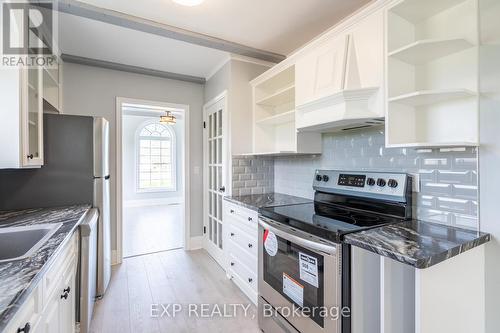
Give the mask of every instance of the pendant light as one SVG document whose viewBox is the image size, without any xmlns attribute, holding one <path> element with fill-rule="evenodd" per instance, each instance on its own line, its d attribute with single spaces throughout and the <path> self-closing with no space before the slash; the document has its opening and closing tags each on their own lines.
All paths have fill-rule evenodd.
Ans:
<svg viewBox="0 0 500 333">
<path fill-rule="evenodd" d="M 176 124 L 176 117 L 173 115 L 171 111 L 165 111 L 165 115 L 160 116 L 160 123 L 162 124 L 166 124 L 171 125 Z"/>
</svg>

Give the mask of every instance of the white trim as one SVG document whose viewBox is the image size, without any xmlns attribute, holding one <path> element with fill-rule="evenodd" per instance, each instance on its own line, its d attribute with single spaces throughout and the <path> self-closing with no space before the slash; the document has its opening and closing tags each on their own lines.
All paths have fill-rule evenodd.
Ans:
<svg viewBox="0 0 500 333">
<path fill-rule="evenodd" d="M 144 199 L 128 200 L 124 200 L 123 205 L 124 209 L 126 207 L 142 207 L 149 206 L 168 205 L 172 205 L 179 204 L 183 203 L 183 197 L 172 197 L 170 198 L 162 198 Z"/>
<path fill-rule="evenodd" d="M 135 185 L 134 189 L 136 193 L 148 193 L 171 192 L 177 192 L 177 163 L 176 146 L 177 144 L 175 131 L 173 129 L 170 125 L 162 124 L 157 120 L 150 119 L 143 122 L 136 128 L 134 139 L 134 161 L 135 169 L 134 171 Z M 140 188 L 139 176 L 140 148 L 140 141 L 142 137 L 151 140 L 170 141 L 171 147 L 170 151 L 171 159 L 170 163 L 171 165 L 171 175 L 172 183 L 170 187 L 152 188 Z M 166 129 L 170 135 L 170 140 L 162 137 L 144 137 L 140 135 L 141 131 L 147 126 L 152 124 L 158 124 Z"/>
<path fill-rule="evenodd" d="M 121 259 L 120 261 L 118 261 L 117 250 L 112 250 L 111 255 L 111 259 L 112 259 L 111 263 L 112 265 L 116 265 L 121 263 Z"/>
<path fill-rule="evenodd" d="M 196 236 L 190 238 L 190 245 L 189 250 L 195 250 L 202 249 L 203 247 L 203 236 Z"/>
<path fill-rule="evenodd" d="M 123 166 L 122 135 L 122 103 L 149 105 L 162 108 L 172 108 L 180 110 L 184 113 L 184 145 L 182 152 L 183 167 L 184 171 L 182 175 L 184 188 L 184 215 L 183 232 L 184 236 L 183 245 L 184 249 L 189 249 L 191 240 L 190 238 L 191 230 L 190 199 L 189 192 L 190 194 L 190 135 L 189 131 L 190 127 L 190 117 L 189 119 L 190 110 L 189 105 L 162 102 L 139 99 L 135 99 L 120 97 L 116 97 L 116 167 L 116 234 L 117 244 L 116 255 L 113 255 L 113 262 L 117 264 L 121 263 L 123 259 L 123 193 L 122 170 Z"/>
<path fill-rule="evenodd" d="M 276 63 L 258 59 L 253 58 L 241 55 L 234 54 L 230 54 L 219 63 L 211 69 L 205 77 L 206 81 L 210 80 L 225 64 L 232 60 L 249 63 L 264 66 L 270 68 L 276 65 Z"/>
<path fill-rule="evenodd" d="M 276 63 L 258 59 L 253 58 L 241 55 L 234 54 L 230 54 L 230 59 L 237 61 L 249 63 L 263 66 L 268 67 L 272 67 L 277 64 Z"/>
</svg>

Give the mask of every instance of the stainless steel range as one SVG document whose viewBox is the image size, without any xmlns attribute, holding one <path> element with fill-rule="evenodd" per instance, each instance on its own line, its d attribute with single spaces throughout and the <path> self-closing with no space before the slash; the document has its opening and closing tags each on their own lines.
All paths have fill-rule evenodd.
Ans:
<svg viewBox="0 0 500 333">
<path fill-rule="evenodd" d="M 317 333 L 315 332 L 344 333 L 351 332 L 351 246 L 342 243 L 343 235 L 393 223 L 398 223 L 411 218 L 412 192 L 412 178 L 404 173 L 352 172 L 329 170 L 317 170 L 314 176 L 313 186 L 315 190 L 314 201 L 310 203 L 260 208 L 259 214 L 259 326 L 264 333 L 290 332 Z"/>
</svg>

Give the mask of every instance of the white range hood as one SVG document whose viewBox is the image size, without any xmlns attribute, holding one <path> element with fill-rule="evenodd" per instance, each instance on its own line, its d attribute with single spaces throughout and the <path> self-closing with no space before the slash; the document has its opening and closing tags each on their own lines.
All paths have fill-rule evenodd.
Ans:
<svg viewBox="0 0 500 333">
<path fill-rule="evenodd" d="M 350 89 L 342 90 L 334 94 L 310 102 L 296 107 L 296 122 L 298 131 L 310 131 L 331 132 L 380 125 L 384 123 L 384 117 L 381 116 L 377 101 L 379 97 L 379 87 L 368 87 L 370 88 Z"/>
</svg>

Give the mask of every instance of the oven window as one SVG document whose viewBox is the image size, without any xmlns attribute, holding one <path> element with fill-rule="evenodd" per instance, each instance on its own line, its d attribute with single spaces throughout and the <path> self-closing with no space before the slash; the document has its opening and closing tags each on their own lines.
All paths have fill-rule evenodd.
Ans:
<svg viewBox="0 0 500 333">
<path fill-rule="evenodd" d="M 324 306 L 324 261 L 323 256 L 309 250 L 277 236 L 278 250 L 275 256 L 270 256 L 264 248 L 263 251 L 263 279 L 267 283 L 288 300 L 298 306 L 301 306 L 297 298 L 301 298 L 303 307 L 312 309 L 314 308 L 318 309 Z M 317 287 L 312 284 L 300 279 L 299 253 L 313 261 L 316 259 L 317 267 Z M 324 328 L 324 318 L 320 317 L 319 311 L 311 311 L 311 319 L 315 321 L 318 325 Z M 286 294 L 283 289 L 284 285 L 284 280 L 295 288 L 295 292 Z M 315 279 L 309 281 L 315 284 Z M 302 297 L 296 295 L 301 294 Z"/>
</svg>

